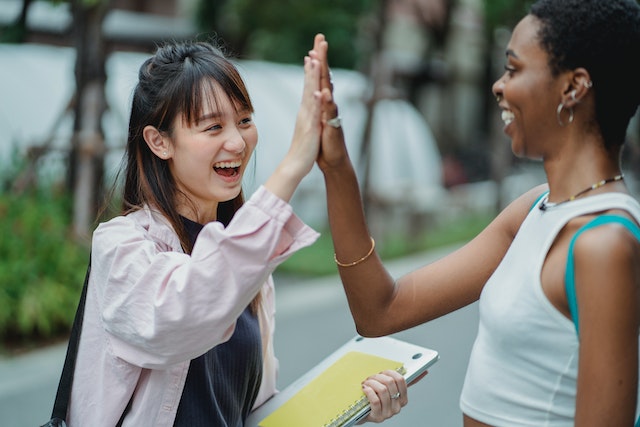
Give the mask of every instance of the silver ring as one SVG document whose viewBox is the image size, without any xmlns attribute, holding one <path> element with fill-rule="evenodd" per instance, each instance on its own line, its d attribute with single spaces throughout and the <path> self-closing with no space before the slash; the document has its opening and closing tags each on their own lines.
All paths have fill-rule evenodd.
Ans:
<svg viewBox="0 0 640 427">
<path fill-rule="evenodd" d="M 400 396 L 400 392 L 398 392 L 396 393 L 392 395 L 391 394 L 391 399 L 398 399 Z"/>
<path fill-rule="evenodd" d="M 339 116 L 337 116 L 334 118 L 326 121 L 326 124 L 337 129 L 341 127 L 341 117 Z"/>
</svg>

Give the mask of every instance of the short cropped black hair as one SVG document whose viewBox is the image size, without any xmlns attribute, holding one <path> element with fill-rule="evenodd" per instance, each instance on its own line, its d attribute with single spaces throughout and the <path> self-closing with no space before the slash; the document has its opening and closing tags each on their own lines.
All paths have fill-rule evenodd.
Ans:
<svg viewBox="0 0 640 427">
<path fill-rule="evenodd" d="M 550 68 L 553 74 L 582 67 L 590 73 L 595 94 L 596 121 L 608 147 L 620 146 L 624 141 L 629 121 L 637 110 L 640 100 L 640 8 L 636 0 L 539 0 L 531 6 L 530 13 L 542 23 L 539 35 L 541 45 L 550 56 Z"/>
</svg>

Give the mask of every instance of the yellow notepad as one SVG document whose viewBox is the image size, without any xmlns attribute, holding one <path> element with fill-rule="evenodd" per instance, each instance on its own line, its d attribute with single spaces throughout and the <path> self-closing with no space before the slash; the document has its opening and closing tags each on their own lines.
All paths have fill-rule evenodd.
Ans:
<svg viewBox="0 0 640 427">
<path fill-rule="evenodd" d="M 341 357 L 317 377 L 312 380 L 286 402 L 259 423 L 259 427 L 281 427 L 285 426 L 306 427 L 338 427 L 368 405 L 368 400 L 362 390 L 361 383 L 369 376 L 388 369 L 396 370 L 404 374 L 403 363 L 371 354 L 354 351 L 350 351 Z"/>
</svg>

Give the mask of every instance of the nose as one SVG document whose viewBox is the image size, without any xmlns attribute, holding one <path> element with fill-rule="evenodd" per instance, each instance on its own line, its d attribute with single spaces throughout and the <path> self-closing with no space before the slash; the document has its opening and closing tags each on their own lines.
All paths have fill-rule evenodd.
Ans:
<svg viewBox="0 0 640 427">
<path fill-rule="evenodd" d="M 241 133 L 238 129 L 233 129 L 230 133 L 224 145 L 224 149 L 230 152 L 237 154 L 244 152 L 246 147 L 246 143 Z"/>
<path fill-rule="evenodd" d="M 503 98 L 503 93 L 504 85 L 503 78 L 501 77 L 497 80 L 496 80 L 492 86 L 492 92 L 498 102 Z"/>
</svg>

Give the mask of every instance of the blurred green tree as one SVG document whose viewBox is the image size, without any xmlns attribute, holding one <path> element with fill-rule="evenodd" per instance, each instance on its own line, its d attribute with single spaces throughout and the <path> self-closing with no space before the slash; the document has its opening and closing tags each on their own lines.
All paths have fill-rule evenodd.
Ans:
<svg viewBox="0 0 640 427">
<path fill-rule="evenodd" d="M 486 23 L 486 29 L 490 37 L 496 28 L 502 27 L 509 28 L 513 28 L 517 23 L 527 12 L 530 6 L 535 1 L 531 0 L 483 0 Z"/>
<path fill-rule="evenodd" d="M 280 0 L 200 0 L 197 7 L 196 22 L 200 30 L 210 35 L 215 33 L 233 53 L 244 58 L 257 59 L 283 63 L 299 63 L 301 56 L 311 48 L 314 35 L 320 32 L 326 35 L 331 44 L 329 55 L 329 61 L 333 67 L 355 69 L 361 66 L 367 52 L 368 37 L 363 28 L 374 14 L 379 0 L 351 0 L 347 1 L 331 0 L 284 1 Z"/>
</svg>

